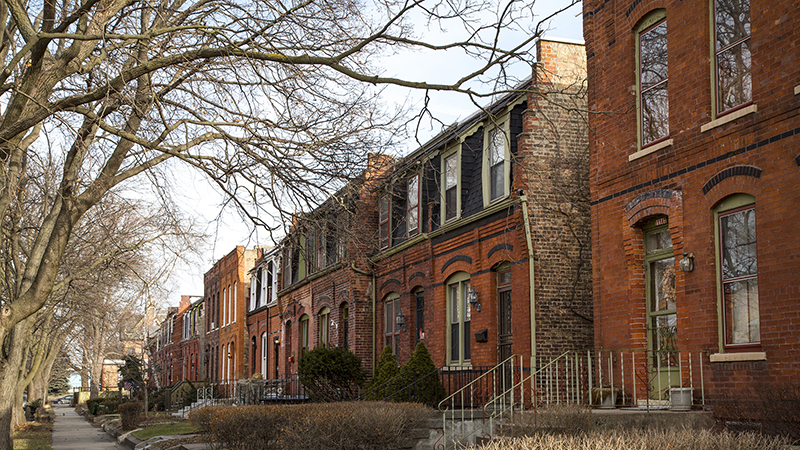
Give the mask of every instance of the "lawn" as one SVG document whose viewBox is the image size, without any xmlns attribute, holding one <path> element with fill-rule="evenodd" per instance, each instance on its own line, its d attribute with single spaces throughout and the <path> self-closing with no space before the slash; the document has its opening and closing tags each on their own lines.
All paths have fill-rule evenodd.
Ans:
<svg viewBox="0 0 800 450">
<path fill-rule="evenodd" d="M 51 450 L 52 446 L 52 423 L 27 422 L 19 425 L 14 433 L 13 446 L 14 450 Z"/>
<path fill-rule="evenodd" d="M 193 425 L 187 421 L 183 421 L 170 424 L 161 424 L 148 426 L 145 428 L 132 433 L 137 439 L 146 440 L 155 436 L 176 435 L 196 433 L 201 431 L 200 427 Z"/>
</svg>

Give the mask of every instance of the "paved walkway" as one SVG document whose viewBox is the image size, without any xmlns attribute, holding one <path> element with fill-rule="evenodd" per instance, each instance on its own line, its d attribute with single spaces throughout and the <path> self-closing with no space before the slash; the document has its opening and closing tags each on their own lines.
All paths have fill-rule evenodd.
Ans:
<svg viewBox="0 0 800 450">
<path fill-rule="evenodd" d="M 128 450 L 127 447 L 117 444 L 115 440 L 101 429 L 92 425 L 74 411 L 74 408 L 67 405 L 54 405 L 54 411 L 56 415 L 54 420 L 52 450 Z"/>
</svg>

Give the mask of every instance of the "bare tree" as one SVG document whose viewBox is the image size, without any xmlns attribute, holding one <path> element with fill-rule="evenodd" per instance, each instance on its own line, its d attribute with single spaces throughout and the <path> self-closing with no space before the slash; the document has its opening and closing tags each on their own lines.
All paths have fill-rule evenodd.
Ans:
<svg viewBox="0 0 800 450">
<path fill-rule="evenodd" d="M 519 23 L 530 16 L 512 2 L 506 6 L 471 0 L 437 2 L 377 0 L 372 5 L 349 0 L 300 0 L 289 3 L 216 0 L 160 2 L 105 0 L 26 2 L 7 0 L 0 7 L 2 70 L 0 74 L 0 157 L 3 179 L 0 204 L 3 232 L 3 291 L 0 300 L 0 449 L 11 449 L 8 428 L 17 370 L 12 330 L 44 307 L 55 287 L 71 236 L 84 215 L 101 202 L 110 192 L 162 167 L 173 168 L 171 161 L 180 161 L 211 177 L 254 222 L 272 229 L 276 222 L 264 221 L 264 205 L 285 205 L 289 211 L 324 198 L 363 169 L 368 152 L 381 150 L 392 143 L 395 114 L 380 107 L 378 84 L 392 84 L 413 88 L 463 91 L 476 96 L 484 94 L 469 87 L 469 81 L 504 73 L 507 63 L 528 58 L 528 48 L 543 30 Z M 478 66 L 443 85 L 383 76 L 373 61 L 377 54 L 402 46 L 436 51 L 457 48 L 473 56 Z M 27 171 L 31 161 L 38 158 L 56 162 L 55 191 L 41 198 L 36 221 L 24 219 L 23 198 L 32 180 Z M 431 44 L 414 35 L 407 21 L 412 13 L 436 25 L 454 21 L 466 32 L 464 41 Z M 501 49 L 506 29 L 527 29 L 525 38 Z M 496 11 L 494 19 L 486 20 L 488 11 Z"/>
</svg>

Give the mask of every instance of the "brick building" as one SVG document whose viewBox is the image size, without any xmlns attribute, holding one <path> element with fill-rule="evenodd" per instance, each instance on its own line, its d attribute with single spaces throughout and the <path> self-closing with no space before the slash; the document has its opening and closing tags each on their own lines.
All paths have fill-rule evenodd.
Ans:
<svg viewBox="0 0 800 450">
<path fill-rule="evenodd" d="M 273 357 L 263 354 L 261 359 L 269 362 L 265 372 L 271 378 L 287 377 L 297 372 L 299 360 L 305 352 L 319 346 L 344 346 L 361 358 L 363 367 L 371 374 L 374 361 L 374 348 L 372 344 L 374 311 L 370 256 L 374 250 L 377 233 L 377 204 L 376 187 L 392 164 L 392 158 L 379 155 L 370 155 L 367 167 L 360 177 L 354 179 L 322 205 L 310 213 L 297 217 L 290 232 L 278 250 L 267 254 L 262 264 L 262 294 L 271 300 L 267 310 L 251 320 L 265 320 L 268 314 Z M 251 331 L 251 342 L 264 341 L 265 334 Z M 250 304 L 255 307 L 259 302 L 258 298 Z"/>
<path fill-rule="evenodd" d="M 699 383 L 698 362 L 706 368 L 705 392 L 693 392 L 711 399 L 773 384 L 795 382 L 800 370 L 800 301 L 796 272 L 800 258 L 800 237 L 791 233 L 800 199 L 800 122 L 797 117 L 800 98 L 800 25 L 793 2 L 752 2 L 748 0 L 657 0 L 629 1 L 587 0 L 583 2 L 588 71 L 590 120 L 592 240 L 596 347 L 610 349 L 646 349 L 657 354 L 639 362 L 658 366 L 664 374 L 686 364 L 686 353 L 699 350 L 703 361 L 695 361 L 694 379 L 675 377 L 668 384 Z M 658 397 L 653 386 L 638 389 Z"/>
<path fill-rule="evenodd" d="M 376 353 L 388 344 L 402 363 L 407 361 L 417 342 L 424 339 L 436 365 L 463 368 L 494 366 L 512 354 L 551 355 L 561 351 L 588 348 L 592 341 L 591 272 L 588 200 L 588 149 L 585 116 L 585 57 L 583 45 L 541 39 L 533 80 L 495 101 L 488 108 L 455 125 L 397 163 L 379 192 L 379 252 L 372 257 L 376 273 L 377 329 Z"/>
<path fill-rule="evenodd" d="M 255 249 L 248 250 L 239 245 L 220 260 L 204 275 L 206 339 L 204 355 L 206 370 L 205 379 L 211 381 L 231 381 L 244 377 L 246 373 L 247 355 L 245 351 L 246 316 L 247 296 L 250 280 L 247 274 L 254 264 L 257 254 Z"/>
</svg>

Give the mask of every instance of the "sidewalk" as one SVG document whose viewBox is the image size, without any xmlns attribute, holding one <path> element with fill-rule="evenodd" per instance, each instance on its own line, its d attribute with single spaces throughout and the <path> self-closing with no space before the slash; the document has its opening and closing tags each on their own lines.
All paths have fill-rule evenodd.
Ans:
<svg viewBox="0 0 800 450">
<path fill-rule="evenodd" d="M 115 440 L 100 428 L 92 426 L 86 419 L 75 412 L 73 407 L 65 405 L 55 405 L 53 409 L 55 413 L 55 419 L 53 429 L 53 437 L 52 450 L 129 450 L 125 447 L 117 444 Z"/>
</svg>

